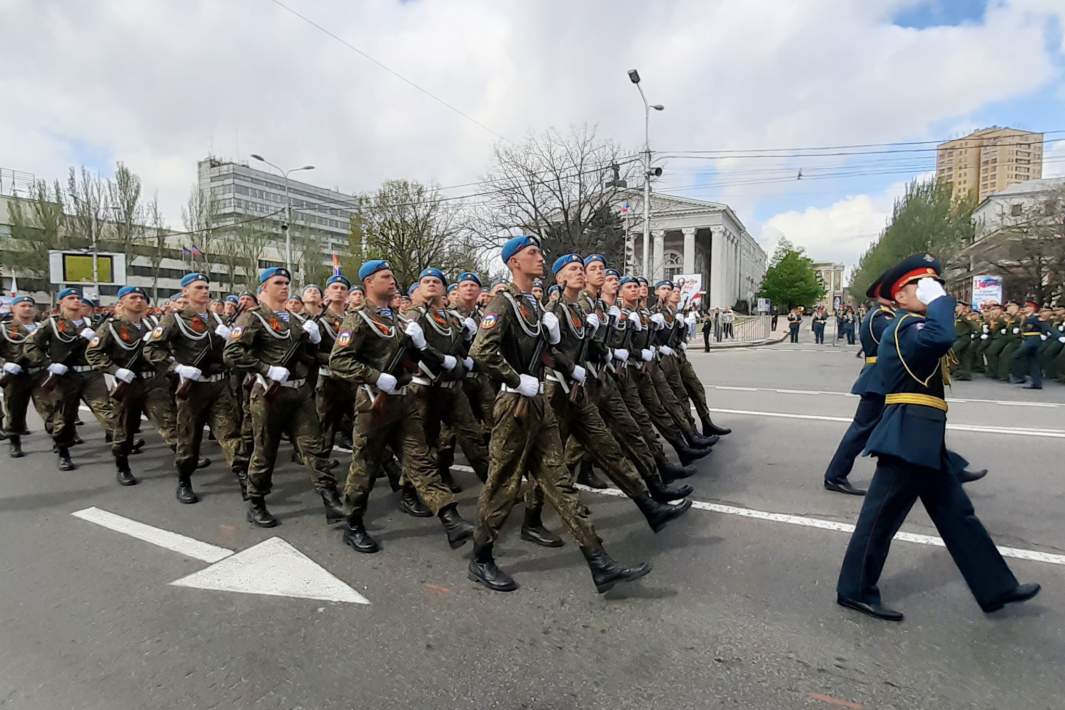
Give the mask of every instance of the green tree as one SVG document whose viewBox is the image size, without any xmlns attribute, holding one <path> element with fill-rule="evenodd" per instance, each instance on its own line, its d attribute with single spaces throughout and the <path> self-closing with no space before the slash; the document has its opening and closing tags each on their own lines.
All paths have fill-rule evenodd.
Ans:
<svg viewBox="0 0 1065 710">
<path fill-rule="evenodd" d="M 809 306 L 825 294 L 825 288 L 817 276 L 813 261 L 804 255 L 802 249 L 794 247 L 787 239 L 780 239 L 769 266 L 764 276 L 758 296 L 770 299 L 774 307 L 784 306 L 789 309 L 796 306 Z"/>
<path fill-rule="evenodd" d="M 16 198 L 8 202 L 11 225 L 11 241 L 4 244 L 3 261 L 21 275 L 33 276 L 34 284 L 24 283 L 23 288 L 32 287 L 52 291 L 48 285 L 49 265 L 49 251 L 63 249 L 69 246 L 66 236 L 67 217 L 64 206 L 64 193 L 58 181 L 50 185 L 43 181 L 37 181 L 31 188 L 29 198 Z"/>
</svg>

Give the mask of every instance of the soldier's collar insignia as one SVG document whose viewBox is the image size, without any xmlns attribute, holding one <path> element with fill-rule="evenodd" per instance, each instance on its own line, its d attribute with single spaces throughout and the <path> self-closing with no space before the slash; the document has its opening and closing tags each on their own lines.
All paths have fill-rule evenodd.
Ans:
<svg viewBox="0 0 1065 710">
<path fill-rule="evenodd" d="M 190 319 L 190 328 L 197 333 L 202 333 L 206 331 L 207 325 L 205 321 L 201 319 L 201 317 L 197 315 Z"/>
<path fill-rule="evenodd" d="M 386 307 L 384 308 L 378 308 L 377 311 L 378 314 L 388 318 L 393 318 L 393 312 L 391 308 Z"/>
<path fill-rule="evenodd" d="M 269 322 L 270 327 L 276 332 L 281 332 L 283 326 L 282 325 L 281 321 L 277 316 L 272 316 Z"/>
</svg>

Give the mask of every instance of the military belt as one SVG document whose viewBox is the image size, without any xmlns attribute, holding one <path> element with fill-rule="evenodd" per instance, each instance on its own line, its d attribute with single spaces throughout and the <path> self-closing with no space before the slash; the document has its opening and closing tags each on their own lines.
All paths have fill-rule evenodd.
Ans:
<svg viewBox="0 0 1065 710">
<path fill-rule="evenodd" d="M 411 380 L 412 383 L 428 387 L 433 386 L 445 389 L 450 389 L 460 384 L 460 382 L 455 380 L 439 381 L 434 381 L 422 376 L 414 376 Z"/>
<path fill-rule="evenodd" d="M 1038 336 L 1043 334 L 1040 332 L 1024 332 L 1023 335 L 1027 337 L 1032 336 Z"/>
<path fill-rule="evenodd" d="M 92 371 L 94 367 L 87 365 L 82 366 L 70 366 L 69 370 L 76 373 L 87 373 Z"/>
<path fill-rule="evenodd" d="M 143 379 L 150 379 L 155 377 L 157 373 L 153 368 L 152 370 L 143 370 L 138 373 L 139 377 Z"/>
<path fill-rule="evenodd" d="M 209 383 L 218 382 L 222 380 L 226 377 L 226 373 L 219 373 L 209 376 L 203 376 L 196 382 L 205 383 Z"/>
<path fill-rule="evenodd" d="M 885 400 L 885 405 L 901 405 L 906 404 L 924 406 L 937 409 L 944 412 L 948 411 L 948 406 L 946 401 L 942 398 L 931 395 L 916 393 L 891 393 L 886 395 Z"/>
<path fill-rule="evenodd" d="M 503 384 L 500 391 L 505 393 L 522 394 L 517 387 L 510 387 L 510 386 Z M 543 394 L 544 388 L 543 382 L 539 382 L 538 390 L 538 394 Z"/>
<path fill-rule="evenodd" d="M 865 360 L 865 364 L 876 364 L 877 362 L 877 356 L 872 356 L 870 357 L 866 357 Z"/>
<path fill-rule="evenodd" d="M 332 377 L 333 375 L 332 371 L 326 367 L 319 367 L 319 375 L 325 377 Z"/>
</svg>

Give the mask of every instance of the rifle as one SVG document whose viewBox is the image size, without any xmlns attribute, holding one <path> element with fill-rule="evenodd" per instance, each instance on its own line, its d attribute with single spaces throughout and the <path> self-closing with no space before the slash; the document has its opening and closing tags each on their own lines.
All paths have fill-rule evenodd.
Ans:
<svg viewBox="0 0 1065 710">
<path fill-rule="evenodd" d="M 541 332 L 536 345 L 528 367 L 531 372 L 542 359 L 547 342 L 544 333 Z M 516 418 L 522 419 L 526 414 L 528 406 L 528 398 L 523 395 L 519 395 L 520 399 L 515 406 L 513 414 Z"/>
<path fill-rule="evenodd" d="M 53 373 L 49 372 L 40 385 L 42 391 L 50 392 L 56 387 L 56 377 Z M 59 364 L 66 365 L 69 369 L 70 363 L 76 352 L 76 348 L 71 348 L 63 359 Z"/>
<path fill-rule="evenodd" d="M 401 366 L 406 356 L 409 345 L 409 337 L 403 336 L 401 343 L 387 364 L 383 372 L 397 377 L 397 388 L 401 386 L 399 381 L 400 377 L 394 374 Z M 379 411 L 389 395 L 384 392 L 379 390 L 375 396 L 372 405 L 371 410 L 375 412 Z"/>
<path fill-rule="evenodd" d="M 587 356 L 588 345 L 594 334 L 592 333 L 586 333 L 580 344 L 575 360 L 576 365 L 581 366 Z M 569 394 L 569 403 L 576 403 L 582 383 L 578 382 L 574 382 L 571 386 Z M 589 327 L 585 323 L 585 328 Z"/>
<path fill-rule="evenodd" d="M 296 339 L 292 346 L 287 350 L 279 365 L 281 367 L 287 367 L 290 361 L 302 345 L 302 333 Z M 276 397 L 282 385 L 278 380 L 270 380 L 265 389 L 264 394 L 264 399 L 268 402 L 272 402 Z"/>
<path fill-rule="evenodd" d="M 110 397 L 120 403 L 125 397 L 130 384 L 116 378 L 115 388 L 110 392 Z M 126 365 L 124 369 L 130 370 L 134 364 L 141 355 L 139 348 L 133 355 Z"/>
<path fill-rule="evenodd" d="M 193 380 L 185 379 L 181 379 L 175 391 L 175 398 L 185 400 L 187 398 L 192 386 Z M 193 367 L 199 368 L 206 356 L 211 352 L 212 348 L 210 340 L 207 347 L 203 349 L 193 361 L 191 365 Z"/>
</svg>

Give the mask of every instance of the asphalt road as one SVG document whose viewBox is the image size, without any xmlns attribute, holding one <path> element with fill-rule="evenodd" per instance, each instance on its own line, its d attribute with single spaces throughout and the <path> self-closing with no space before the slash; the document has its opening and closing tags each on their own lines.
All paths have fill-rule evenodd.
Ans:
<svg viewBox="0 0 1065 710">
<path fill-rule="evenodd" d="M 537 548 L 518 539 L 519 508 L 497 550 L 499 562 L 522 583 L 515 594 L 493 594 L 473 585 L 464 575 L 470 547 L 449 551 L 436 520 L 404 517 L 386 486 L 377 488 L 371 502 L 372 527 L 385 550 L 363 557 L 341 545 L 339 527 L 327 528 L 305 472 L 288 463 L 280 469 L 271 505 L 284 524 L 268 532 L 245 524 L 238 492 L 216 465 L 196 477 L 203 501 L 194 507 L 176 504 L 169 453 L 150 429 L 148 451 L 134 459 L 141 486 L 118 488 L 100 430 L 91 422 L 81 429 L 88 443 L 74 450 L 78 471 L 59 473 L 35 418 L 26 459 L 0 458 L 0 705 L 7 708 L 648 708 L 1061 708 L 1061 667 L 1065 654 L 1065 501 L 1061 459 L 1065 448 L 1065 386 L 1032 392 L 986 381 L 957 383 L 951 392 L 949 444 L 992 474 L 967 488 L 996 543 L 1033 559 L 1008 559 L 1018 577 L 1045 587 L 1036 601 L 988 616 L 980 612 L 944 549 L 927 543 L 938 538 L 923 510 L 915 509 L 904 529 L 924 542 L 896 541 L 881 584 L 886 602 L 908 613 L 902 625 L 877 622 L 836 606 L 833 589 L 848 535 L 836 529 L 854 521 L 861 500 L 822 491 L 820 476 L 857 402 L 846 394 L 859 367 L 853 348 L 800 344 L 692 354 L 719 421 L 734 428 L 691 480 L 703 505 L 655 536 L 626 498 L 585 494 L 608 550 L 621 561 L 650 560 L 655 571 L 643 580 L 598 596 L 573 541 L 557 551 Z M 238 553 L 278 536 L 370 601 L 360 604 L 175 586 L 170 583 L 208 568 L 209 563 L 70 515 L 90 506 Z M 463 514 L 473 517 L 477 489 L 472 475 L 461 471 Z M 851 480 L 867 482 L 873 462 L 860 458 Z M 272 570 L 290 583 L 299 576 L 279 564 Z"/>
</svg>

